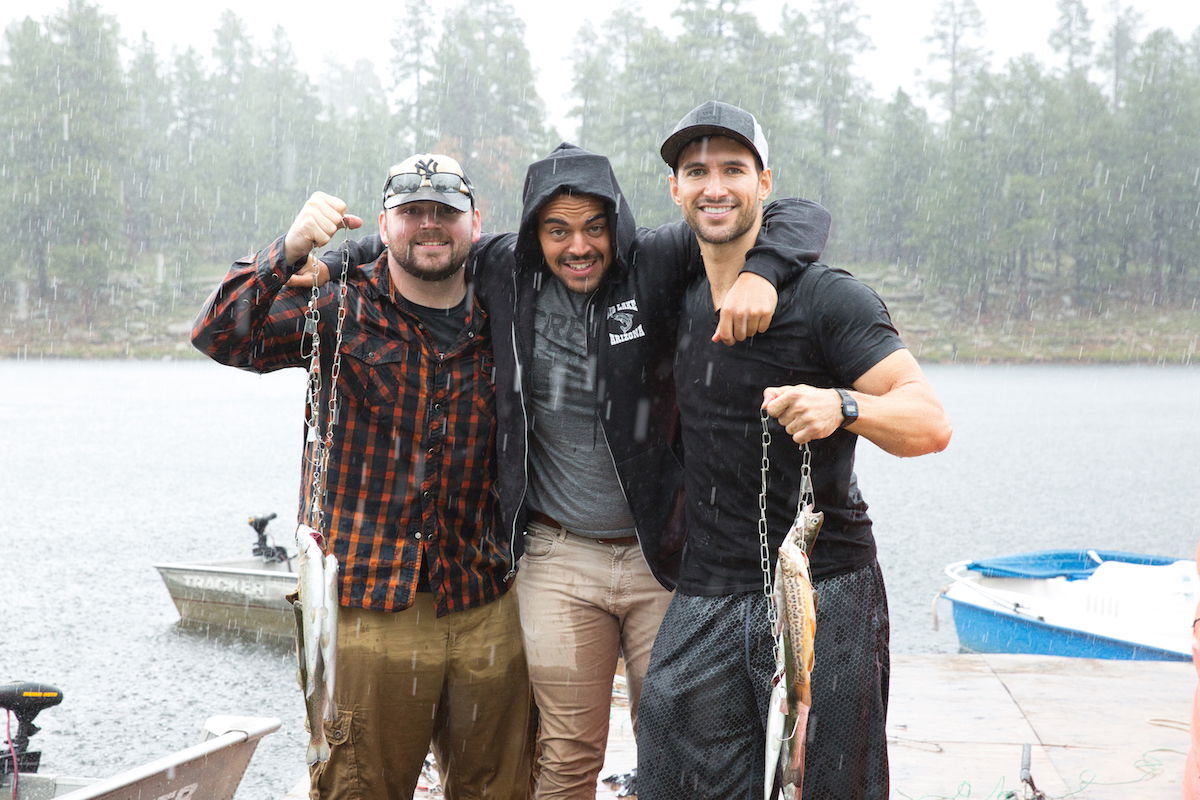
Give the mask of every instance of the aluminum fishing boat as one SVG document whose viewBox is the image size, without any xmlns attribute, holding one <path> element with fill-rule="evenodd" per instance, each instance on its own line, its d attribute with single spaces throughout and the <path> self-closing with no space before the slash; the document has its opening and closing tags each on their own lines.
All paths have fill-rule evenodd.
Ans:
<svg viewBox="0 0 1200 800">
<path fill-rule="evenodd" d="M 947 565 L 945 572 L 952 582 L 935 599 L 950 604 L 961 650 L 969 652 L 1036 654 L 1105 659 L 1192 661 L 1192 626 L 1200 582 L 1194 561 L 1151 555 L 1105 550 L 1050 550 L 1024 553 L 976 561 L 961 561 Z"/>
<path fill-rule="evenodd" d="M 273 718 L 238 716 L 212 716 L 205 722 L 199 743 L 106 778 L 92 779 L 49 775 L 39 772 L 42 752 L 29 749 L 30 739 L 40 729 L 32 722 L 40 712 L 62 702 L 62 693 L 55 687 L 41 683 L 13 682 L 0 685 L 0 713 L 14 715 L 18 721 L 17 735 L 0 746 L 0 796 L 19 800 L 180 800 L 232 800 L 261 738 L 279 729 L 281 721 Z"/>
<path fill-rule="evenodd" d="M 284 596 L 296 589 L 297 576 L 293 569 L 294 556 L 289 556 L 285 548 L 273 545 L 265 532 L 267 523 L 277 515 L 250 518 L 249 523 L 256 531 L 258 539 L 249 558 L 186 563 L 163 563 L 155 565 L 180 615 L 181 625 L 212 630 L 227 630 L 254 637 L 290 641 L 295 635 L 295 613 Z"/>
</svg>

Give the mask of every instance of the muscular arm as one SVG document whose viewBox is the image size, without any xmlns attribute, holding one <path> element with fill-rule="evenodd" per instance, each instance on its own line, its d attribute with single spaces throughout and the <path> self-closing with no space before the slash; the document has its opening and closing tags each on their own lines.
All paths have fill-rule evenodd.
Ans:
<svg viewBox="0 0 1200 800">
<path fill-rule="evenodd" d="M 911 457 L 941 451 L 948 445 L 952 430 L 944 409 L 916 360 L 907 349 L 899 349 L 883 358 L 853 383 L 851 394 L 859 405 L 859 419 L 846 429 L 870 440 L 882 449 L 896 456 Z M 835 390 L 804 385 L 769 387 L 764 391 L 764 408 L 782 424 L 797 444 L 829 436 L 842 424 L 841 398 Z"/>
</svg>

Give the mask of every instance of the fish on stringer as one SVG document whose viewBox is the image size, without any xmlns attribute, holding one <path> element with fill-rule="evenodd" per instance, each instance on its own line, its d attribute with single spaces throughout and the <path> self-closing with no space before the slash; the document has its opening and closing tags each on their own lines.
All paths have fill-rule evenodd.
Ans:
<svg viewBox="0 0 1200 800">
<path fill-rule="evenodd" d="M 296 543 L 299 556 L 298 577 L 298 598 L 293 602 L 297 623 L 297 646 L 298 678 L 305 701 L 306 716 L 310 737 L 305 759 L 309 765 L 329 760 L 330 748 L 324 732 L 324 722 L 335 719 L 334 688 L 336 665 L 338 563 L 334 555 L 324 555 L 320 543 L 322 536 L 313 528 L 300 523 L 296 532 Z"/>
<path fill-rule="evenodd" d="M 777 610 L 776 628 L 772 633 L 776 638 L 776 666 L 768 708 L 764 797 L 770 800 L 778 769 L 784 800 L 797 800 L 802 794 L 807 723 L 812 703 L 811 687 L 816 627 L 816 598 L 812 583 L 809 556 L 823 522 L 824 515 L 802 500 L 796 518 L 780 546 L 777 558 L 772 600 Z"/>
</svg>

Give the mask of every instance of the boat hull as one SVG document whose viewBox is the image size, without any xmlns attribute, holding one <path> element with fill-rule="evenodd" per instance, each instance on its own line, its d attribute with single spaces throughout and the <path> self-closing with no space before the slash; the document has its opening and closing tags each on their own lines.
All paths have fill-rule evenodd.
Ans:
<svg viewBox="0 0 1200 800">
<path fill-rule="evenodd" d="M 200 743 L 147 763 L 135 766 L 113 776 L 96 780 L 48 776 L 35 773 L 21 775 L 14 789 L 12 776 L 0 776 L 0 795 L 18 800 L 127 800 L 185 800 L 231 800 L 262 737 L 278 730 L 281 722 L 274 718 L 231 716 L 213 716 L 206 721 Z"/>
<path fill-rule="evenodd" d="M 1039 620 L 1015 615 L 942 596 L 950 604 L 960 648 L 963 652 L 988 653 L 1009 653 L 1120 660 L 1191 661 L 1191 655 L 1049 624 Z"/>
<path fill-rule="evenodd" d="M 159 564 L 155 565 L 179 613 L 182 626 L 226 631 L 289 642 L 295 635 L 295 614 L 285 596 L 296 589 L 296 575 L 286 563 L 265 563 L 260 560 L 238 559 L 219 562 Z"/>
</svg>

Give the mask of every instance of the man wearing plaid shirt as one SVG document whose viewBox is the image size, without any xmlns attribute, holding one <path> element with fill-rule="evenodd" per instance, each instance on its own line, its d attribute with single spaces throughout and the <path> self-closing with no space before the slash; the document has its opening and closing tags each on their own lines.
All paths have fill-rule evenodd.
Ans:
<svg viewBox="0 0 1200 800">
<path fill-rule="evenodd" d="M 387 250 L 348 279 L 337 386 L 340 413 L 334 424 L 322 505 L 328 549 L 341 565 L 336 719 L 325 726 L 333 755 L 311 768 L 312 798 L 411 798 L 431 740 L 442 771 L 446 798 L 525 798 L 529 782 L 528 683 L 515 599 L 505 593 L 513 562 L 496 503 L 494 362 L 485 313 L 468 289 L 463 267 L 471 244 L 480 238 L 480 217 L 470 184 L 458 162 L 444 155 L 420 154 L 390 169 L 378 225 Z M 362 225 L 336 198 L 317 192 L 309 199 L 286 234 L 256 254 L 235 263 L 201 312 L 191 336 L 195 346 L 217 361 L 256 372 L 307 366 L 304 326 L 310 291 L 285 285 L 289 278 L 312 263 L 311 249 L 326 244 L 338 228 Z M 324 292 L 318 297 L 322 427 L 327 413 L 334 354 L 338 293 Z"/>
</svg>

